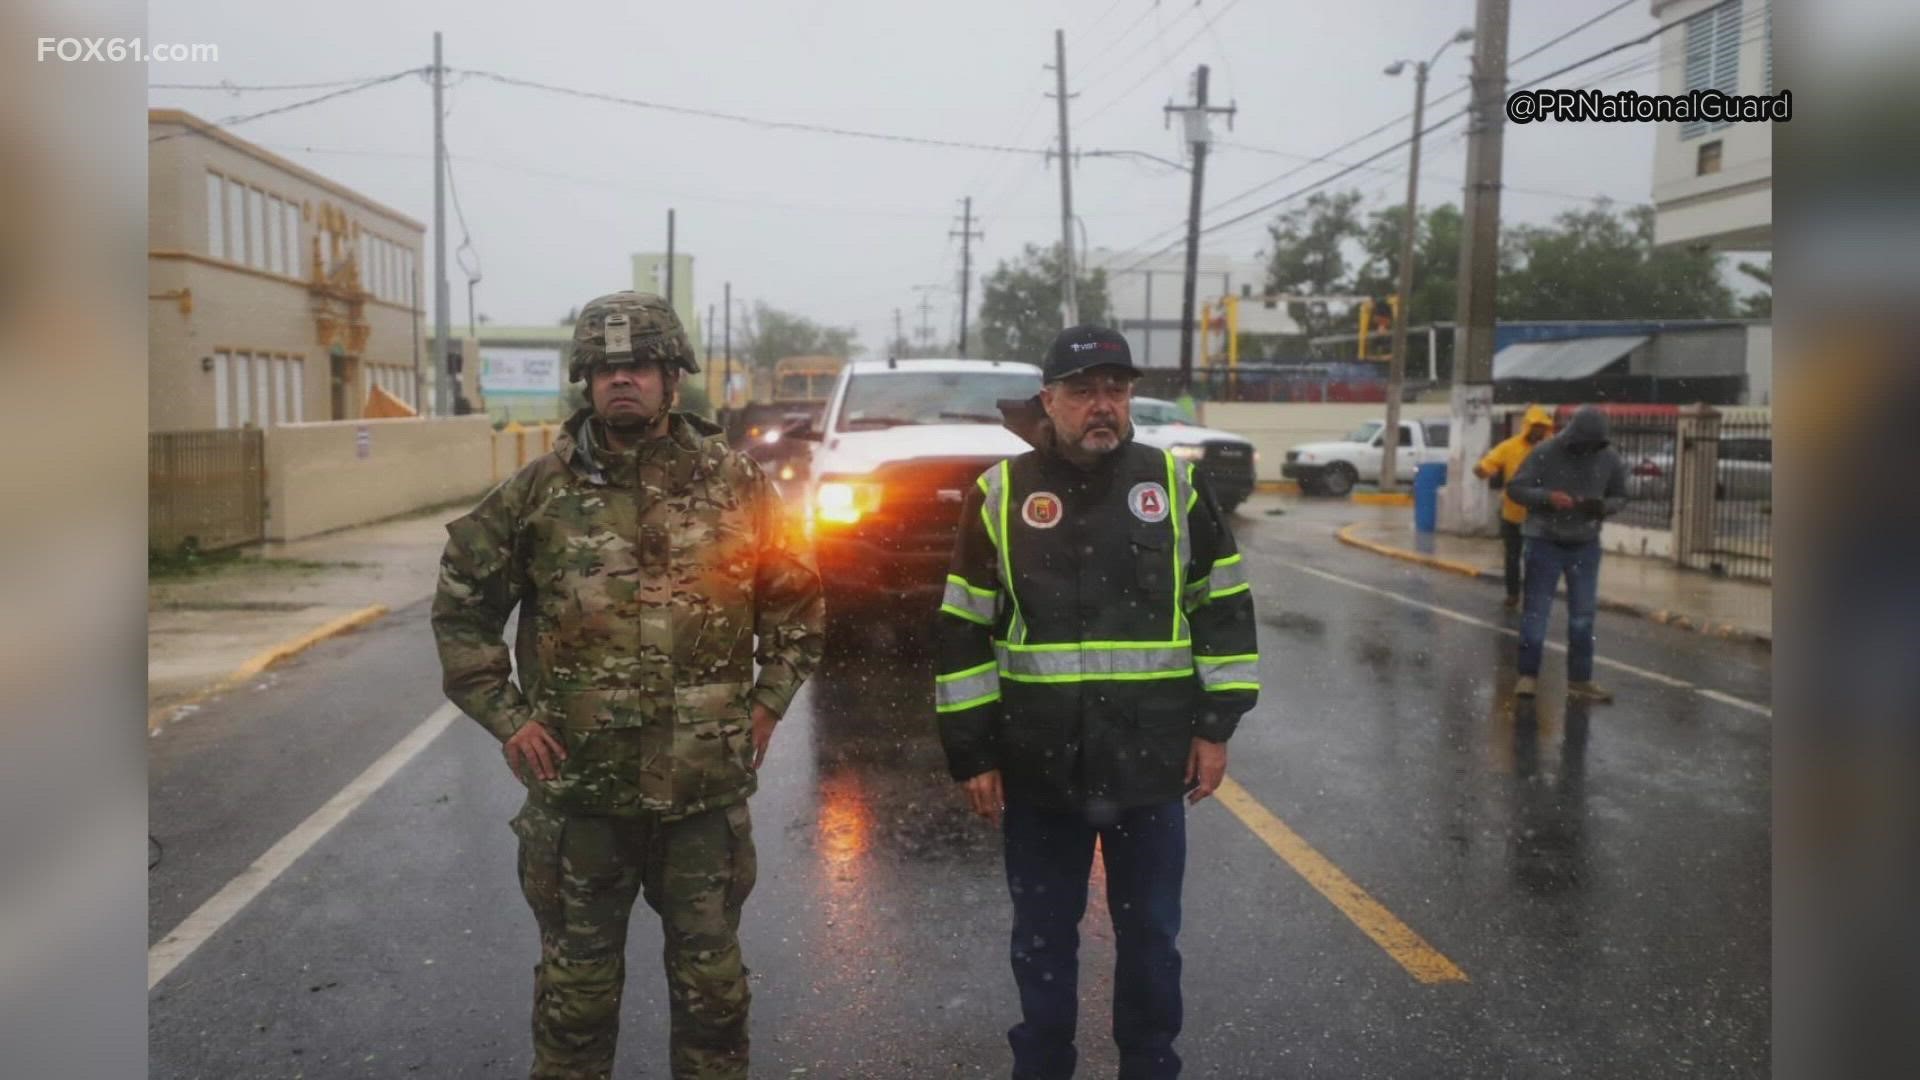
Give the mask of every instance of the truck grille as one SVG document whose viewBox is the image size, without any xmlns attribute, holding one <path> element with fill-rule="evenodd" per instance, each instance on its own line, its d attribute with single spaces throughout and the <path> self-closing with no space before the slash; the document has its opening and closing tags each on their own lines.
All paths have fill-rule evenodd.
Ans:
<svg viewBox="0 0 1920 1080">
<path fill-rule="evenodd" d="M 884 489 L 879 512 L 860 521 L 851 532 L 889 552 L 907 555 L 949 555 L 953 550 L 964 499 L 980 474 L 998 459 L 967 458 L 963 459 L 920 459 L 886 465 L 872 475 Z"/>
<path fill-rule="evenodd" d="M 1252 445 L 1241 442 L 1212 441 L 1204 444 L 1199 469 L 1216 488 L 1237 489 L 1251 487 L 1255 477 L 1254 451 Z"/>
</svg>

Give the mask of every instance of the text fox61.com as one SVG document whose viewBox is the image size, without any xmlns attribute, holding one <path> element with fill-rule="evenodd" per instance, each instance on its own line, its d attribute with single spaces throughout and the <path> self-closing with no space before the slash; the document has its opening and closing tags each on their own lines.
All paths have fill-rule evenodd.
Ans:
<svg viewBox="0 0 1920 1080">
<path fill-rule="evenodd" d="M 219 59 L 219 47 L 214 44 L 149 43 L 140 38 L 110 37 L 41 37 L 37 39 L 37 58 L 38 62 L 173 63 L 216 63 Z"/>
</svg>

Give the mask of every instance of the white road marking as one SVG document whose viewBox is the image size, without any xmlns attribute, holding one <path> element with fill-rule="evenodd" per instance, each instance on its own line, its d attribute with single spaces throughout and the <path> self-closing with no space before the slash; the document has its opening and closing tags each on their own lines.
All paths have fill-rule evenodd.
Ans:
<svg viewBox="0 0 1920 1080">
<path fill-rule="evenodd" d="M 235 877 L 149 949 L 148 989 L 154 988 L 318 842 L 443 732 L 461 712 L 450 703 L 441 706 L 369 767 Z"/>
<path fill-rule="evenodd" d="M 1518 637 L 1517 631 L 1486 620 L 1408 597 L 1398 593 L 1288 560 L 1274 560 L 1284 566 L 1331 582 L 1373 594 L 1456 621 L 1484 628 L 1512 637 Z M 1719 691 L 1696 686 L 1682 679 L 1605 657 L 1595 657 L 1595 664 L 1624 672 L 1678 689 L 1693 691 L 1711 700 L 1771 718 L 1771 708 Z M 1563 643 L 1547 642 L 1546 647 L 1551 650 L 1564 653 L 1566 649 Z"/>
<path fill-rule="evenodd" d="M 1760 715 L 1772 717 L 1771 709 L 1724 693 L 1716 690 L 1702 689 L 1698 691 L 1704 696 L 1716 701 L 1753 712 Z"/>
</svg>

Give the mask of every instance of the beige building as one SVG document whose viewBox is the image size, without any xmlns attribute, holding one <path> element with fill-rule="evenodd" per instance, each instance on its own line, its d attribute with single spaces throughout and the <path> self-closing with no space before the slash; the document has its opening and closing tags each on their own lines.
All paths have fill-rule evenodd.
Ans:
<svg viewBox="0 0 1920 1080">
<path fill-rule="evenodd" d="M 1656 139 L 1653 185 L 1656 244 L 1700 245 L 1723 251 L 1772 251 L 1772 203 L 1773 123 L 1715 123 L 1703 122 L 1653 124 Z M 1729 95 L 1773 95 L 1781 90 L 1773 82 L 1771 0 L 1650 0 L 1651 15 L 1661 24 L 1682 22 L 1677 31 L 1662 35 L 1659 94 L 1682 95 L 1698 90 L 1717 90 Z"/>
<path fill-rule="evenodd" d="M 180 110 L 149 110 L 149 422 L 151 431 L 205 430 L 359 418 L 374 385 L 421 409 L 428 358 L 421 349 L 423 224 Z"/>
</svg>

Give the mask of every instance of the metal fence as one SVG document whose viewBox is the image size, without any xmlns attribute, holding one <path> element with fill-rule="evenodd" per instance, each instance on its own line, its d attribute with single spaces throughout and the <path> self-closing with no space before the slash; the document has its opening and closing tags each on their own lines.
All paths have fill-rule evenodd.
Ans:
<svg viewBox="0 0 1920 1080">
<path fill-rule="evenodd" d="M 1656 530 L 1672 530 L 1675 490 L 1675 449 L 1677 444 L 1679 417 L 1674 411 L 1617 412 L 1609 418 L 1611 445 L 1620 456 L 1628 471 L 1628 504 L 1614 520 L 1621 524 Z"/>
<path fill-rule="evenodd" d="M 203 552 L 257 542 L 264 538 L 265 500 L 264 437 L 259 429 L 154 433 L 149 435 L 149 549 L 171 551 L 188 545 Z"/>
<path fill-rule="evenodd" d="M 1772 571 L 1771 544 L 1772 523 L 1772 436 L 1770 415 L 1743 410 L 1725 410 L 1707 432 L 1684 436 L 1690 443 L 1714 442 L 1711 526 L 1686 555 L 1689 563 L 1717 574 L 1771 581 Z"/>
</svg>

